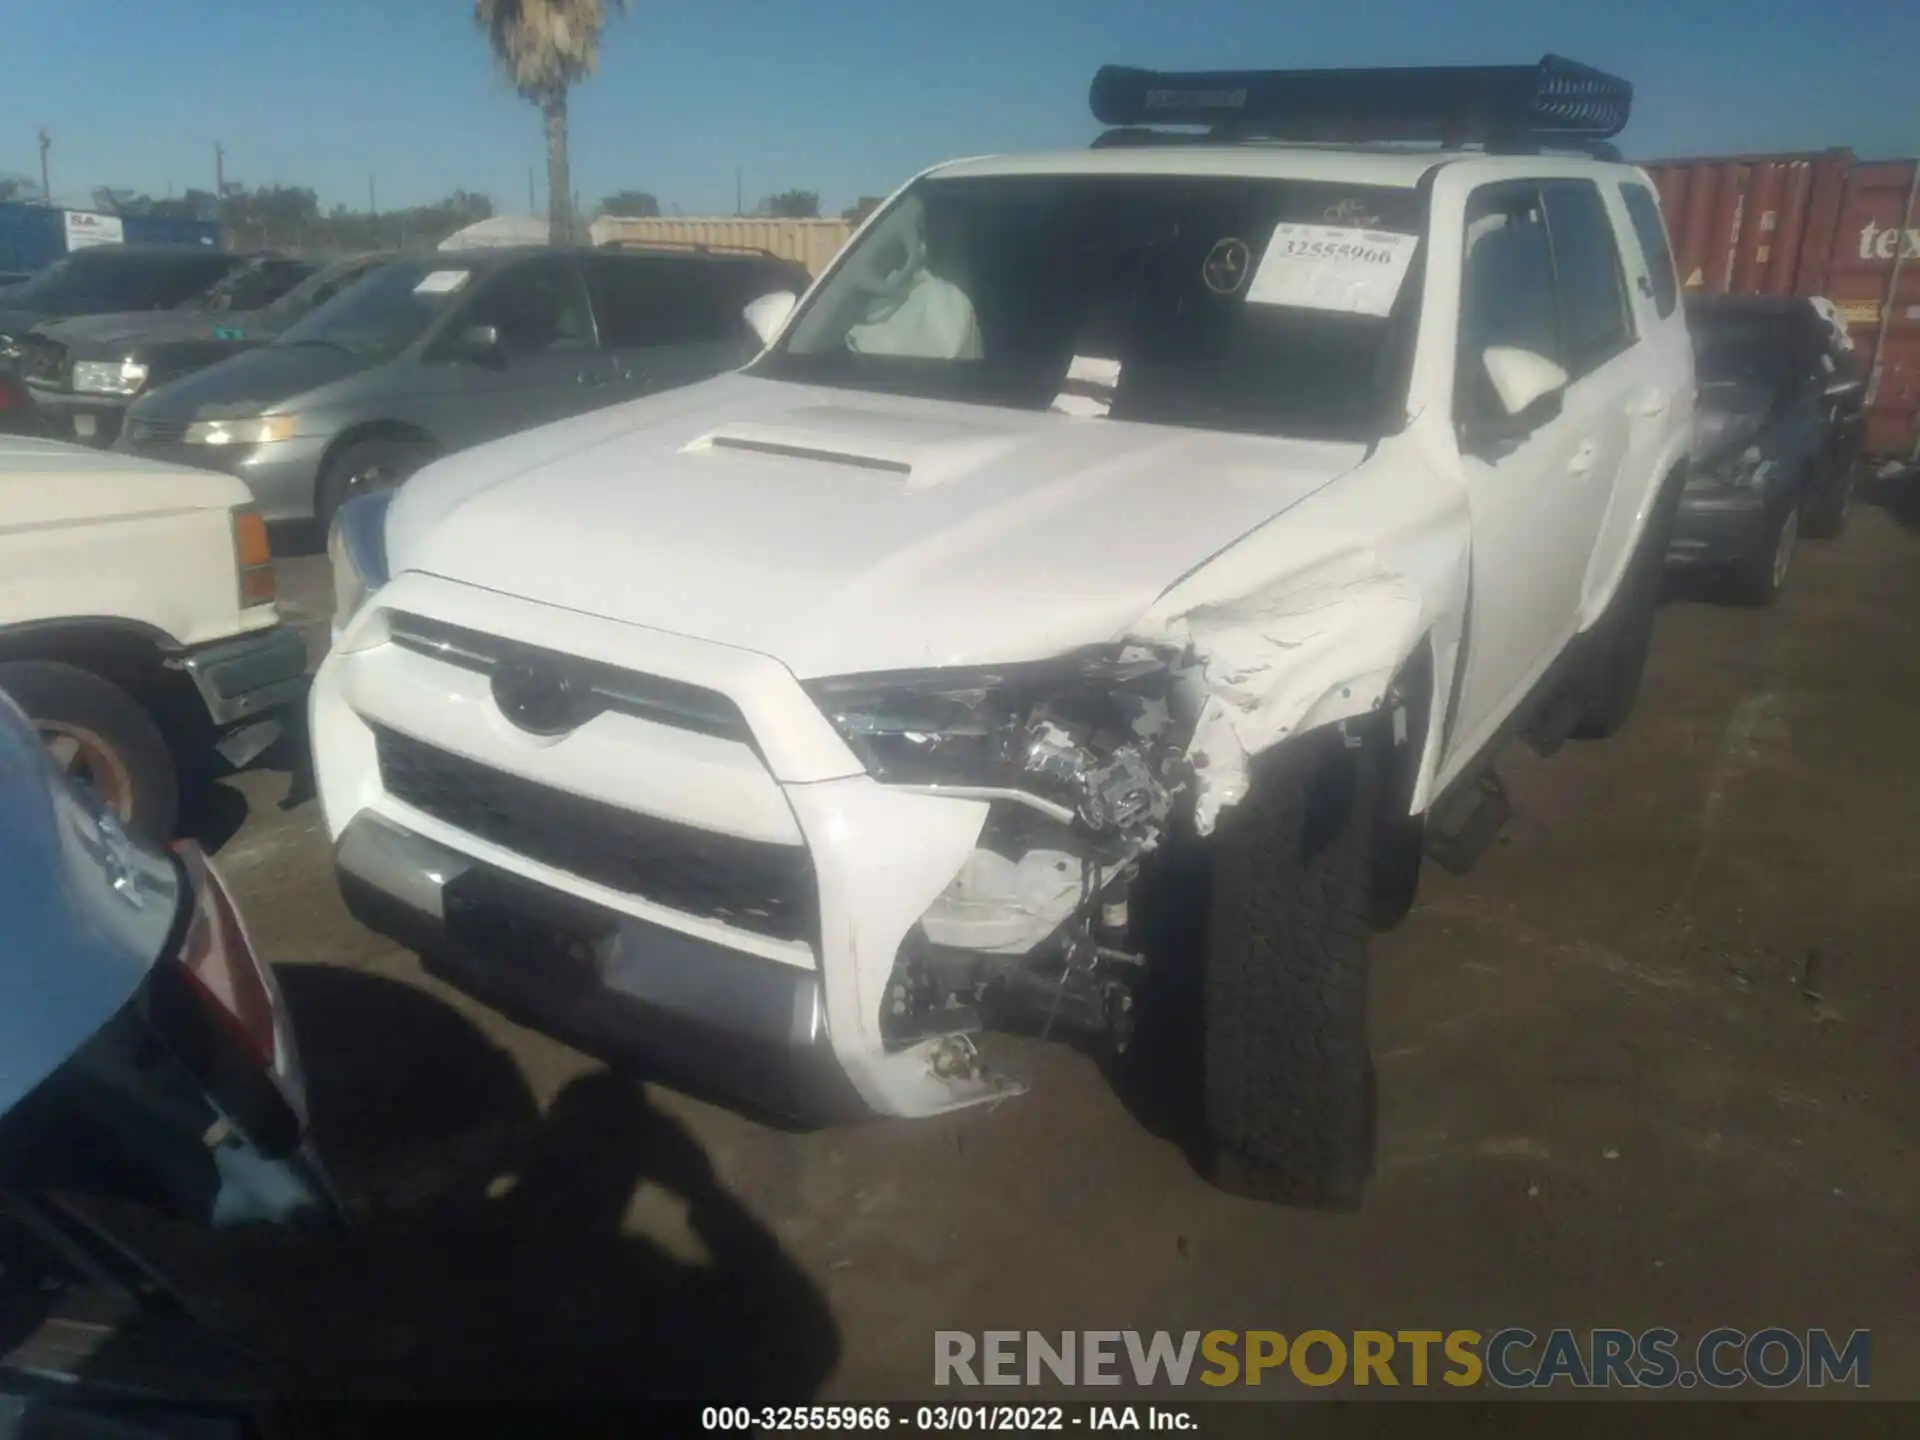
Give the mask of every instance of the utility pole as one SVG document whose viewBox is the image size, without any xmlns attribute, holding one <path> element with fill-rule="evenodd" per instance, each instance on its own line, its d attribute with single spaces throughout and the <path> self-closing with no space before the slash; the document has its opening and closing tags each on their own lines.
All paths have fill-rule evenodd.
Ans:
<svg viewBox="0 0 1920 1440">
<path fill-rule="evenodd" d="M 51 144 L 51 139 L 45 127 L 40 127 L 38 134 L 38 139 L 42 186 L 42 202 L 51 206 L 52 202 L 49 173 L 49 162 L 48 157 Z"/>
<path fill-rule="evenodd" d="M 530 215 L 537 214 L 535 198 L 535 174 L 534 167 L 530 165 L 528 169 L 528 211 Z"/>
<path fill-rule="evenodd" d="M 216 140 L 214 148 L 216 167 L 216 199 L 224 200 L 225 192 L 224 169 L 224 149 L 222 144 Z"/>
<path fill-rule="evenodd" d="M 743 198 L 743 187 L 742 168 L 736 166 L 736 218 L 744 213 Z"/>
<path fill-rule="evenodd" d="M 368 178 L 369 196 L 369 209 L 370 215 L 377 217 L 378 211 L 374 176 L 370 174 Z"/>
</svg>

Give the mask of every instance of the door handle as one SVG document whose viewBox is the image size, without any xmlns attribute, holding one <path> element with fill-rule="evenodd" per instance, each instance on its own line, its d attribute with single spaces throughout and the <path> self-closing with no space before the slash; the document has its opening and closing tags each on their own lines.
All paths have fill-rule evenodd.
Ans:
<svg viewBox="0 0 1920 1440">
<path fill-rule="evenodd" d="M 1651 391 L 1644 394 L 1636 403 L 1633 408 L 1637 416 L 1650 418 L 1658 416 L 1666 412 L 1670 405 L 1670 395 L 1663 391 Z"/>
<path fill-rule="evenodd" d="M 1578 448 L 1571 459 L 1569 467 L 1572 474 L 1578 477 L 1583 477 L 1591 473 L 1596 461 L 1598 451 L 1597 442 L 1587 441 Z"/>
</svg>

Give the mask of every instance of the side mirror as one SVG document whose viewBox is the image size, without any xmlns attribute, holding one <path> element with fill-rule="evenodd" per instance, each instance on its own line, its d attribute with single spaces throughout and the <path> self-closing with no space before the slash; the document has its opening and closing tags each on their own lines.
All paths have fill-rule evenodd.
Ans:
<svg viewBox="0 0 1920 1440">
<path fill-rule="evenodd" d="M 497 327 L 490 325 L 471 325 L 463 328 L 458 332 L 450 349 L 456 357 L 485 364 L 504 364 L 505 356 Z"/>
<path fill-rule="evenodd" d="M 1519 419 L 1548 397 L 1558 395 L 1570 384 L 1570 376 L 1559 364 L 1537 353 L 1515 347 L 1493 346 L 1483 352 L 1483 364 L 1495 394 L 1509 417 Z"/>
<path fill-rule="evenodd" d="M 790 291 L 780 291 L 763 295 L 744 307 L 743 315 L 763 345 L 770 344 L 797 306 L 798 297 Z"/>
</svg>

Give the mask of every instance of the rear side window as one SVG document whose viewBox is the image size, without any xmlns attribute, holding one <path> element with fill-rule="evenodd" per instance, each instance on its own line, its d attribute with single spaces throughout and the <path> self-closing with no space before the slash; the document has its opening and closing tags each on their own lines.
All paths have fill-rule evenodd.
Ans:
<svg viewBox="0 0 1920 1440">
<path fill-rule="evenodd" d="M 1456 418 L 1469 423 L 1499 419 L 1505 414 L 1488 379 L 1483 356 L 1490 347 L 1510 347 L 1530 351 L 1565 365 L 1552 245 L 1539 190 L 1531 185 L 1483 187 L 1471 197 L 1466 218 L 1465 251 L 1456 374 Z"/>
<path fill-rule="evenodd" d="M 1542 186 L 1558 287 L 1565 369 L 1576 379 L 1598 368 L 1630 345 L 1632 330 L 1622 268 L 1612 225 L 1597 187 L 1588 182 L 1551 182 Z"/>
<path fill-rule="evenodd" d="M 1620 189 L 1652 287 L 1658 315 L 1664 319 L 1672 314 L 1677 302 L 1677 278 L 1668 239 L 1656 198 L 1646 187 L 1636 184 L 1621 184 Z"/>
<path fill-rule="evenodd" d="M 730 284 L 715 263 L 691 258 L 596 254 L 586 260 L 593 285 L 603 345 L 613 348 L 634 348 L 736 341 L 744 334 L 743 303 L 734 299 L 738 284 Z"/>
</svg>

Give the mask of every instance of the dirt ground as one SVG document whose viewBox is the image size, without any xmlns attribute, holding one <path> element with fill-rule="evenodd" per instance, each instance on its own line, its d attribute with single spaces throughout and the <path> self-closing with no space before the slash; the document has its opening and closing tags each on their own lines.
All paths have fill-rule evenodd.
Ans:
<svg viewBox="0 0 1920 1440">
<path fill-rule="evenodd" d="M 244 1274 L 304 1393 L 676 1390 L 714 1397 L 915 1397 L 930 1389 L 934 1329 L 1628 1327 L 1871 1327 L 1875 1396 L 1920 1398 L 1920 814 L 1920 536 L 1867 507 L 1841 542 L 1807 545 L 1779 608 L 1748 612 L 1682 596 L 1664 606 L 1642 707 L 1623 736 L 1542 759 L 1516 749 L 1502 765 L 1516 814 L 1505 836 L 1468 878 L 1428 868 L 1414 914 L 1377 944 L 1373 987 L 1382 1112 L 1381 1166 L 1362 1213 L 1332 1218 L 1269 1208 L 1210 1191 L 1174 1144 L 1137 1124 L 1090 1059 L 1064 1047 L 1010 1042 L 997 1055 L 1034 1087 L 998 1109 L 810 1134 L 778 1130 L 655 1085 L 632 1083 L 424 978 L 414 958 L 357 927 L 335 896 L 317 804 L 286 769 L 239 776 L 208 823 L 263 948 L 280 964 L 314 1085 L 318 1139 L 350 1199 L 371 1217 L 350 1240 L 249 1260 Z M 324 559 L 285 562 L 289 614 L 324 643 Z"/>
</svg>

